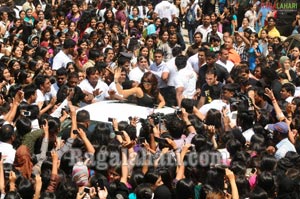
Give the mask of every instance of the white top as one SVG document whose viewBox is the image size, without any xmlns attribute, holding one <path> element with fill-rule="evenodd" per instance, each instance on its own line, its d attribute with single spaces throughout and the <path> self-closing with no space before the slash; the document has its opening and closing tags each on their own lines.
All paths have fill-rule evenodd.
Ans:
<svg viewBox="0 0 300 199">
<path fill-rule="evenodd" d="M 135 81 L 139 83 L 140 83 L 143 76 L 146 71 L 147 73 L 147 71 L 146 69 L 144 73 L 138 66 L 136 67 L 130 71 L 129 75 L 129 79 L 133 81 Z"/>
<path fill-rule="evenodd" d="M 221 111 L 224 106 L 227 106 L 226 102 L 225 104 L 221 99 L 216 99 L 207 104 L 204 104 L 199 110 L 205 117 L 207 113 L 210 109 L 213 109 L 211 108 L 216 109 L 220 111 Z"/>
<path fill-rule="evenodd" d="M 277 159 L 281 159 L 281 158 L 285 157 L 286 153 L 289 151 L 297 152 L 296 151 L 295 146 L 290 142 L 288 138 L 286 138 L 282 140 L 276 145 L 277 150 L 275 154 L 275 158 Z"/>
<path fill-rule="evenodd" d="M 154 61 L 154 63 L 150 65 L 150 69 L 153 74 L 155 75 L 158 81 L 158 88 L 164 88 L 168 86 L 166 82 L 161 79 L 162 73 L 165 69 L 166 68 L 166 64 L 164 61 L 159 65 L 157 65 Z"/>
<path fill-rule="evenodd" d="M 72 62 L 72 59 L 61 50 L 60 49 L 59 53 L 57 53 L 53 59 L 52 71 L 53 70 L 57 70 L 62 67 L 66 68 L 67 63 Z"/>
<path fill-rule="evenodd" d="M 45 96 L 40 89 L 37 89 L 37 97 L 35 103 L 37 104 L 41 102 L 49 101 L 50 99 L 51 94 L 50 93 L 46 93 Z"/>
<path fill-rule="evenodd" d="M 196 91 L 197 74 L 192 70 L 188 67 L 186 67 L 180 70 L 179 70 L 175 79 L 175 87 L 176 89 L 182 87 L 184 88 L 183 94 L 182 94 L 184 98 L 188 98 L 191 99 L 193 98 Z"/>
<path fill-rule="evenodd" d="M 198 53 L 196 53 L 196 54 L 188 58 L 187 62 L 189 66 L 191 66 L 197 75 L 199 72 L 199 60 Z M 202 65 L 200 66 L 203 66 L 205 64 L 207 64 L 205 63 Z"/>
<path fill-rule="evenodd" d="M 154 12 L 158 14 L 158 17 L 163 18 L 168 18 L 168 21 L 171 22 L 172 20 L 172 15 L 175 15 L 176 14 L 176 10 L 174 4 L 172 4 L 169 2 L 165 0 L 162 1 L 158 4 L 155 6 L 155 8 Z"/>
<path fill-rule="evenodd" d="M 250 142 L 251 138 L 255 133 L 254 134 L 253 128 L 251 128 L 247 130 L 242 133 L 246 140 L 246 142 Z"/>
<path fill-rule="evenodd" d="M 115 91 L 115 95 L 116 95 L 123 98 L 123 95 L 119 94 L 121 93 L 118 93 L 115 82 L 112 82 L 109 86 L 109 90 L 111 90 Z M 123 90 L 122 84 L 120 84 L 120 85 Z"/>
<path fill-rule="evenodd" d="M 51 97 L 56 97 L 57 93 L 59 89 L 58 85 L 56 84 L 58 83 L 55 83 L 51 85 L 51 88 L 50 93 Z"/>
<path fill-rule="evenodd" d="M 166 67 L 165 67 L 163 72 L 167 72 L 169 74 L 168 79 L 168 83 L 167 81 L 168 86 L 173 86 L 174 88 L 175 84 L 175 79 L 178 72 L 177 68 L 175 64 L 175 59 L 177 58 L 173 57 L 175 58 L 171 58 L 166 64 Z"/>
<path fill-rule="evenodd" d="M 221 60 L 217 60 L 216 63 L 217 64 L 218 64 L 222 66 L 227 69 L 227 70 L 229 74 L 234 66 L 234 63 L 232 61 L 228 60 L 227 59 L 226 63 L 222 62 Z"/>
<path fill-rule="evenodd" d="M 91 94 L 93 94 L 93 90 L 94 91 L 97 89 L 99 89 L 100 93 L 99 95 L 94 97 L 95 100 L 97 101 L 101 101 L 105 100 L 105 98 L 109 97 L 109 96 L 108 92 L 109 88 L 107 84 L 101 80 L 98 80 L 98 82 L 96 86 L 94 87 L 91 85 L 87 79 L 85 79 L 78 85 L 82 90 L 83 92 L 87 92 Z"/>
<path fill-rule="evenodd" d="M 0 151 L 2 154 L 2 159 L 4 160 L 3 163 L 8 163 L 13 164 L 14 162 L 16 150 L 12 148 L 14 147 L 10 144 L 3 142 L 0 141 Z"/>
<path fill-rule="evenodd" d="M 195 33 L 197 32 L 201 32 L 202 34 L 202 42 L 208 42 L 206 41 L 207 39 L 207 34 L 212 31 L 211 25 L 209 25 L 206 29 L 203 25 L 199 25 L 196 30 Z"/>
<path fill-rule="evenodd" d="M 255 22 L 257 18 L 257 14 L 256 11 L 252 12 L 253 11 L 250 10 L 246 11 L 246 12 L 244 16 L 249 19 L 249 25 L 253 30 L 255 27 Z"/>
</svg>

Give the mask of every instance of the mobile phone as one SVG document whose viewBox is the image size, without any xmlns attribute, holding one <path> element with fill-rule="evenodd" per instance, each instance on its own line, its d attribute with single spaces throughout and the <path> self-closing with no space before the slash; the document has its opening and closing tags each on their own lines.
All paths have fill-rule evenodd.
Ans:
<svg viewBox="0 0 300 199">
<path fill-rule="evenodd" d="M 250 176 L 256 172 L 256 168 L 247 168 L 246 171 L 246 176 Z"/>
<path fill-rule="evenodd" d="M 2 152 L 0 152 L 0 161 L 2 158 Z"/>
<path fill-rule="evenodd" d="M 24 111 L 23 110 L 22 115 L 27 117 L 30 116 L 31 116 L 31 112 L 29 111 Z"/>
<path fill-rule="evenodd" d="M 76 130 L 73 130 L 73 134 L 77 135 L 78 134 L 78 130 L 74 129 Z"/>
<path fill-rule="evenodd" d="M 214 166 L 216 169 L 220 169 L 225 170 L 227 167 L 228 169 L 228 166 L 224 164 L 217 164 Z"/>
<path fill-rule="evenodd" d="M 109 116 L 108 120 L 109 122 L 113 122 L 113 118 L 110 118 Z"/>
<path fill-rule="evenodd" d="M 168 144 L 168 141 L 167 143 L 166 139 L 155 137 L 154 136 L 155 141 L 161 144 Z"/>
<path fill-rule="evenodd" d="M 90 193 L 90 188 L 88 187 L 84 187 L 84 192 L 86 193 Z"/>
<path fill-rule="evenodd" d="M 121 135 L 122 137 L 123 133 L 122 131 L 115 131 L 116 136 L 117 135 Z"/>
</svg>

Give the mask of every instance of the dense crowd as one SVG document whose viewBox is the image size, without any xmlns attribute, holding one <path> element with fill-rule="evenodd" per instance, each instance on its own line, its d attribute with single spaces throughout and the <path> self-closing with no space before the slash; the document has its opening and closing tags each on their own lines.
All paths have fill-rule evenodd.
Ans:
<svg viewBox="0 0 300 199">
<path fill-rule="evenodd" d="M 87 199 L 91 198 L 108 199 L 236 199 L 240 198 L 259 199 L 300 199 L 300 118 L 300 46 L 283 38 L 277 26 L 277 1 L 263 0 L 142 0 L 138 1 L 130 0 L 78 0 L 26 0 L 26 2 L 16 1 L 2 1 L 0 7 L 0 184 L 1 199 L 53 199 Z M 91 121 L 91 113 L 83 108 L 89 104 L 100 103 L 107 100 L 113 100 L 151 108 L 157 110 L 141 119 L 132 114 L 127 121 L 120 121 L 116 118 L 111 118 L 107 121 Z M 300 32 L 300 13 L 297 13 L 291 25 L 293 29 L 292 34 Z M 174 113 L 167 114 L 159 113 L 166 107 L 174 107 Z"/>
</svg>

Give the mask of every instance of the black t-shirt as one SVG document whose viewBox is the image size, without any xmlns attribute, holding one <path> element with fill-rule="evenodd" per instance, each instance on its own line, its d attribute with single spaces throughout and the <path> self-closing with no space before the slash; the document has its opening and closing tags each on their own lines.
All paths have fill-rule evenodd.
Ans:
<svg viewBox="0 0 300 199">
<path fill-rule="evenodd" d="M 221 90 L 223 85 L 222 83 L 218 82 L 218 84 L 211 86 L 210 86 L 206 83 L 202 86 L 201 93 L 201 97 L 205 97 L 205 104 L 209 103 L 213 100 L 216 99 L 220 99 L 221 94 Z"/>
<path fill-rule="evenodd" d="M 227 70 L 227 69 L 222 66 L 218 64 L 214 64 L 216 65 L 214 66 L 216 70 L 217 75 L 217 79 L 219 82 L 223 82 L 227 80 L 229 77 L 230 76 Z M 202 88 L 202 86 L 206 83 L 205 76 L 206 72 L 208 69 L 208 65 L 206 64 L 199 68 L 197 87 L 198 88 Z"/>
</svg>

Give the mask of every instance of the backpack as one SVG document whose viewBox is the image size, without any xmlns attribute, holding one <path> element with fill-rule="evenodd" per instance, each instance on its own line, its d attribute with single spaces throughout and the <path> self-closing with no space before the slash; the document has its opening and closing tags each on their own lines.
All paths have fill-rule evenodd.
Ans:
<svg viewBox="0 0 300 199">
<path fill-rule="evenodd" d="M 196 22 L 196 15 L 194 9 L 197 4 L 194 4 L 193 6 L 188 9 L 186 16 L 186 24 L 192 25 L 193 24 Z"/>
</svg>

